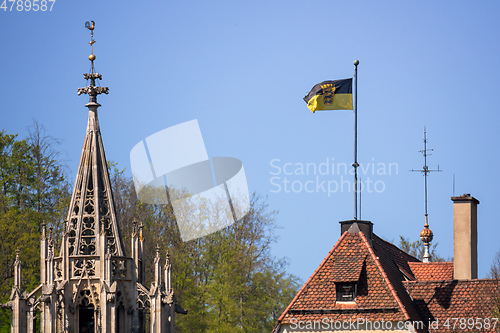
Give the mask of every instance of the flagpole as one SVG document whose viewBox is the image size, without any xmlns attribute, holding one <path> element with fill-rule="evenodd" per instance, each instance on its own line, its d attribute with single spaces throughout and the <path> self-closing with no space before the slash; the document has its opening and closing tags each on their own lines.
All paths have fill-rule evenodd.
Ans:
<svg viewBox="0 0 500 333">
<path fill-rule="evenodd" d="M 358 187 L 357 181 L 358 171 L 358 167 L 359 165 L 357 161 L 357 97 L 358 93 L 357 84 L 358 79 L 357 74 L 357 67 L 359 64 L 359 60 L 355 60 L 353 63 L 355 67 L 355 75 L 354 73 L 355 81 L 355 94 L 354 117 L 355 117 L 354 124 L 354 161 L 353 165 L 355 173 L 354 174 L 354 192 L 355 196 L 354 205 L 354 220 L 357 220 L 357 215 L 358 211 L 357 207 Z"/>
</svg>

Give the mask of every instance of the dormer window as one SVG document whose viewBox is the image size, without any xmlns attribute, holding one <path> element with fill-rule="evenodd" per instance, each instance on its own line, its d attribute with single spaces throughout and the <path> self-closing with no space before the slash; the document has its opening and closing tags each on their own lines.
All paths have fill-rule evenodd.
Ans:
<svg viewBox="0 0 500 333">
<path fill-rule="evenodd" d="M 356 297 L 357 291 L 357 283 L 353 282 L 349 282 L 347 283 L 336 283 L 336 301 L 339 302 L 354 302 Z"/>
</svg>

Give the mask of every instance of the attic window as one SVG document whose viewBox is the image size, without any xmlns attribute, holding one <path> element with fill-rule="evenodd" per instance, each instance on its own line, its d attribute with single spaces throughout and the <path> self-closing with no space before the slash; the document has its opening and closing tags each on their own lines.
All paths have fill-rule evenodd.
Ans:
<svg viewBox="0 0 500 333">
<path fill-rule="evenodd" d="M 347 283 L 336 283 L 336 301 L 341 302 L 354 302 L 356 297 L 357 291 L 357 283 L 353 282 L 349 282 Z"/>
</svg>

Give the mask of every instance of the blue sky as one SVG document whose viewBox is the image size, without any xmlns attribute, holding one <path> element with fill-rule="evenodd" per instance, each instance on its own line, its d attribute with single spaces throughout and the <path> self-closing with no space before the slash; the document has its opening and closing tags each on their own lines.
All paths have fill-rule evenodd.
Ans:
<svg viewBox="0 0 500 333">
<path fill-rule="evenodd" d="M 353 112 L 337 111 L 312 114 L 302 99 L 317 82 L 351 77 L 354 71 L 353 60 L 359 58 L 359 162 L 366 167 L 373 162 L 376 167 L 360 177 L 378 184 L 378 190 L 363 194 L 361 218 L 373 221 L 375 233 L 397 244 L 400 235 L 416 240 L 424 224 L 423 177 L 408 170 L 422 168 L 423 159 L 421 155 L 423 127 L 427 126 L 429 147 L 435 149 L 428 160 L 430 167 L 445 170 L 429 176 L 429 222 L 441 255 L 447 259 L 453 257 L 452 182 L 455 174 L 455 195 L 470 193 L 479 200 L 479 277 L 486 275 L 499 244 L 498 206 L 500 181 L 495 175 L 500 164 L 498 127 L 500 123 L 497 102 L 499 67 L 499 3 L 495 1 L 262 1 L 55 1 L 51 12 L 0 11 L 2 80 L 0 86 L 2 100 L 0 128 L 23 137 L 34 118 L 42 123 L 50 135 L 63 139 L 62 147 L 67 153 L 73 179 L 81 151 L 87 118 L 86 96 L 76 96 L 76 89 L 87 85 L 82 74 L 89 71 L 89 33 L 83 23 L 88 20 L 96 21 L 95 40 L 96 70 L 104 76 L 100 85 L 110 87 L 110 94 L 100 97 L 100 121 L 107 157 L 130 170 L 129 152 L 136 143 L 159 130 L 193 119 L 198 120 L 209 155 L 236 157 L 243 161 L 250 190 L 267 197 L 271 209 L 279 210 L 280 238 L 273 253 L 290 261 L 289 271 L 307 280 L 340 236 L 339 221 L 353 218 L 353 193 L 337 190 L 329 196 L 319 188 L 298 190 L 306 183 L 351 181 L 351 174 L 307 175 L 284 175 L 282 167 L 289 162 L 293 168 L 310 163 L 318 166 L 326 161 L 350 165 L 353 158 Z M 284 192 L 284 178 L 295 183 L 295 191 Z M 390 163 L 398 167 L 389 174 L 378 171 Z"/>
</svg>

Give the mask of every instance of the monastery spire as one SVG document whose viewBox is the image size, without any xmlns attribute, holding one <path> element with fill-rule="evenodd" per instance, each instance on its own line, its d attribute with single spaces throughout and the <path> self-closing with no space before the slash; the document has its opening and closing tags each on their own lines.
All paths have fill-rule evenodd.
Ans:
<svg viewBox="0 0 500 333">
<path fill-rule="evenodd" d="M 101 105 L 97 102 L 97 96 L 103 93 L 108 94 L 108 87 L 98 87 L 98 82 L 103 76 L 95 71 L 94 62 L 96 58 L 93 52 L 93 46 L 95 42 L 93 35 L 95 24 L 93 20 L 91 23 L 86 22 L 85 26 L 91 31 L 91 55 L 88 57 L 91 63 L 90 73 L 85 73 L 84 78 L 88 81 L 88 86 L 78 89 L 78 95 L 85 94 L 89 95 L 89 102 L 85 105 L 89 110 L 89 116 L 83 149 L 68 214 L 68 255 L 104 255 L 109 247 L 111 255 L 123 255 L 123 248 L 117 223 L 111 186 L 99 125 L 97 110 Z"/>
<path fill-rule="evenodd" d="M 97 96 L 108 91 L 108 87 L 100 87 L 98 83 L 103 77 L 95 71 L 94 64 L 96 57 L 93 52 L 95 23 L 86 22 L 85 27 L 91 31 L 90 73 L 83 74 L 88 86 L 78 89 L 78 94 L 89 94 L 89 101 L 86 105 L 89 114 L 84 143 L 67 218 L 64 222 L 61 240 L 61 250 L 57 257 L 54 248 L 54 232 L 43 223 L 40 244 L 40 284 L 32 291 L 27 293 L 21 289 L 21 259 L 18 251 L 14 265 L 14 285 L 9 302 L 0 306 L 12 308 L 11 333 L 57 333 L 70 332 L 74 333 L 95 332 L 105 333 L 146 332 L 146 326 L 153 333 L 175 333 L 175 308 L 180 313 L 187 313 L 174 303 L 174 292 L 171 287 L 171 274 L 169 264 L 165 269 L 167 280 L 162 282 L 159 250 L 157 248 L 154 269 L 156 273 L 152 291 L 145 287 L 145 266 L 143 224 L 133 223 L 131 255 L 126 257 L 119 231 L 112 191 L 100 130 L 97 111 L 100 106 L 97 101 Z"/>
</svg>

